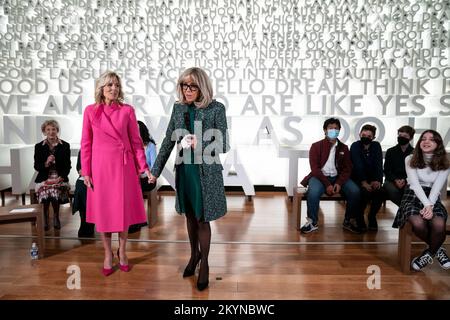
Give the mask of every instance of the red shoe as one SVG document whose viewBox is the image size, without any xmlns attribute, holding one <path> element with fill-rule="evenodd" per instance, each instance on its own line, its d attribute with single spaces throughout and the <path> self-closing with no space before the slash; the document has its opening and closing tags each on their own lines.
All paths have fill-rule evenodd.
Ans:
<svg viewBox="0 0 450 320">
<path fill-rule="evenodd" d="M 114 274 L 114 269 L 112 268 L 106 269 L 108 268 L 102 268 L 102 274 L 107 277 L 108 276 L 112 274 L 113 272 Z"/>
<path fill-rule="evenodd" d="M 131 268 L 129 264 L 127 265 L 121 265 L 119 261 L 119 269 L 124 272 L 128 272 L 132 269 Z"/>
<path fill-rule="evenodd" d="M 129 264 L 125 265 L 123 265 L 120 263 L 120 259 L 119 250 L 118 248 L 117 254 L 119 258 L 119 269 L 124 272 L 128 272 L 132 269 L 131 268 Z"/>
<path fill-rule="evenodd" d="M 114 270 L 113 266 L 112 268 L 104 268 L 103 266 L 102 271 L 102 273 L 105 277 L 110 276 L 113 272 L 114 274 Z M 112 253 L 112 261 L 114 257 Z"/>
</svg>

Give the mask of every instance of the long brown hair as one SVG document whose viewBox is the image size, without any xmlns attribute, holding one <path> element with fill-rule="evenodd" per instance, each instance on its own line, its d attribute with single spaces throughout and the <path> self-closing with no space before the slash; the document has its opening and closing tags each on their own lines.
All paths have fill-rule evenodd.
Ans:
<svg viewBox="0 0 450 320">
<path fill-rule="evenodd" d="M 410 163 L 411 168 L 417 168 L 422 169 L 426 167 L 422 150 L 421 150 L 420 146 L 423 136 L 427 133 L 431 133 L 435 142 L 437 146 L 433 153 L 433 156 L 429 166 L 433 171 L 445 170 L 449 168 L 449 162 L 446 151 L 444 147 L 442 138 L 439 133 L 435 131 L 430 129 L 423 132 L 420 137 L 416 144 Z"/>
</svg>

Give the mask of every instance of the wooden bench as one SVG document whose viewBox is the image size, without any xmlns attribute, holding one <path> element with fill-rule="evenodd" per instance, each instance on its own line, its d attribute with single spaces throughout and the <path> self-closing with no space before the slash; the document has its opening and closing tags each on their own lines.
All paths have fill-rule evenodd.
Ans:
<svg viewBox="0 0 450 320">
<path fill-rule="evenodd" d="M 10 187 L 2 190 L 0 190 L 1 198 L 1 206 L 4 207 L 5 205 L 5 193 L 8 192 L 9 192 L 13 189 Z"/>
<path fill-rule="evenodd" d="M 12 190 L 12 188 L 10 187 L 2 190 L 0 190 L 1 198 L 1 205 L 2 207 L 5 206 L 5 193 L 7 192 L 11 192 Z M 24 192 L 22 195 L 21 193 L 22 205 L 25 205 L 25 199 L 26 195 Z M 20 195 L 16 195 L 16 199 L 18 199 L 18 196 Z"/>
<path fill-rule="evenodd" d="M 411 251 L 413 239 L 416 241 L 424 242 L 421 240 L 417 239 L 413 232 L 411 223 L 408 220 L 403 227 L 399 229 L 398 250 L 398 257 L 400 264 L 401 271 L 406 274 L 409 274 L 411 270 Z M 446 225 L 446 234 L 450 236 L 450 225 Z"/>
<path fill-rule="evenodd" d="M 296 229 L 300 231 L 301 225 L 301 216 L 302 208 L 301 204 L 302 200 L 306 200 L 307 198 L 307 188 L 301 187 L 296 187 L 295 189 L 294 187 L 293 202 L 293 212 L 297 215 L 296 222 Z M 329 196 L 325 193 L 320 197 L 320 201 L 344 201 L 345 199 L 346 198 L 339 194 Z"/>
<path fill-rule="evenodd" d="M 0 208 L 0 224 L 22 223 L 30 220 L 32 227 L 36 227 L 37 242 L 39 250 L 39 258 L 43 258 L 45 254 L 45 243 L 44 239 L 45 233 L 43 221 L 43 213 L 42 206 L 34 204 L 35 205 L 28 205 L 16 207 L 4 207 Z M 32 209 L 34 210 L 31 212 L 11 213 L 9 212 L 14 209 Z"/>
</svg>

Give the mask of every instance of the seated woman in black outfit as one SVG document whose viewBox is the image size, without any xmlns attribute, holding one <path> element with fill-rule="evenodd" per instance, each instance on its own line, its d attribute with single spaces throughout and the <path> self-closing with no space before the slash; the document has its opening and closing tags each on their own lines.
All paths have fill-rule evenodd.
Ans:
<svg viewBox="0 0 450 320">
<path fill-rule="evenodd" d="M 61 224 L 59 218 L 59 208 L 60 204 L 69 203 L 68 195 L 70 188 L 68 181 L 68 176 L 71 168 L 70 151 L 70 145 L 66 142 L 58 138 L 58 135 L 60 130 L 58 122 L 54 120 L 47 120 L 41 126 L 41 131 L 47 137 L 43 140 L 35 145 L 34 160 L 34 167 L 38 174 L 35 180 L 36 185 L 35 189 L 38 202 L 44 204 L 44 219 L 45 231 L 49 230 L 49 207 L 51 202 L 53 209 L 53 225 L 55 229 L 61 229 Z"/>
</svg>

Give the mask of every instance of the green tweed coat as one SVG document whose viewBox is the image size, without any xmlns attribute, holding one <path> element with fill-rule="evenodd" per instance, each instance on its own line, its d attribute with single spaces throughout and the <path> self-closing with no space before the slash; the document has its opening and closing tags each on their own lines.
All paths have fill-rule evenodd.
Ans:
<svg viewBox="0 0 450 320">
<path fill-rule="evenodd" d="M 223 104 L 214 99 L 206 108 L 196 109 L 194 125 L 195 129 L 194 133 L 197 137 L 198 144 L 194 153 L 195 163 L 199 163 L 199 168 L 205 221 L 210 221 L 215 220 L 225 215 L 227 209 L 225 193 L 222 172 L 223 168 L 218 154 L 230 151 L 225 108 Z M 190 153 L 182 149 L 180 143 L 183 137 L 189 133 L 186 128 L 186 113 L 188 113 L 188 105 L 175 102 L 165 137 L 159 150 L 159 152 L 151 171 L 155 177 L 159 177 L 175 145 L 177 145 L 175 168 L 183 161 L 189 161 L 190 157 Z M 181 214 L 179 203 L 179 196 L 177 192 L 176 201 L 176 211 Z M 178 187 L 177 174 L 175 178 L 177 189 Z"/>
</svg>

